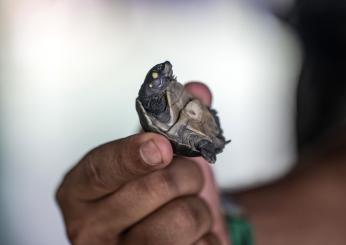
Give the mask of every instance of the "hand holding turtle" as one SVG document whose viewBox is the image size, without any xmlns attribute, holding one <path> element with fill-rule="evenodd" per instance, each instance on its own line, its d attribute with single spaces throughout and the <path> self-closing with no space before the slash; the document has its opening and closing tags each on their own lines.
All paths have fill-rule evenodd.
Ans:
<svg viewBox="0 0 346 245">
<path fill-rule="evenodd" d="M 191 159 L 177 157 L 173 160 L 173 152 L 170 142 L 163 136 L 153 133 L 141 133 L 105 144 L 92 150 L 66 175 L 56 194 L 58 202 L 63 214 L 69 239 L 74 244 L 92 245 L 103 244 L 153 244 L 218 244 L 226 242 L 218 207 L 216 200 L 217 196 L 210 175 L 207 164 L 203 163 L 198 165 Z M 198 91 L 202 87 L 195 84 L 193 90 Z"/>
</svg>

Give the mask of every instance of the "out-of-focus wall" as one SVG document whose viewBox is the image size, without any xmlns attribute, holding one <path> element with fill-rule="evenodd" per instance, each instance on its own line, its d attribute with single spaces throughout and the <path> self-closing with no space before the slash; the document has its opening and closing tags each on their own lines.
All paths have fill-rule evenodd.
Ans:
<svg viewBox="0 0 346 245">
<path fill-rule="evenodd" d="M 218 110 L 226 137 L 233 140 L 219 157 L 214 168 L 221 188 L 237 188 L 265 182 L 284 174 L 292 165 L 294 160 L 294 93 L 300 63 L 299 50 L 291 32 L 268 14 L 259 12 L 239 1 L 84 1 L 60 1 L 38 0 L 16 1 L 2 0 L 3 21 L 0 36 L 2 42 L 0 47 L 1 61 L 1 156 L 1 218 L 0 226 L 6 233 L 7 240 L 4 244 L 25 244 L 29 245 L 52 244 L 67 244 L 60 215 L 54 201 L 54 191 L 66 171 L 78 161 L 85 152 L 98 144 L 134 133 L 140 128 L 134 106 L 134 100 L 146 73 L 151 66 L 167 59 L 171 61 L 179 81 L 200 80 L 210 86 L 214 96 L 213 106 Z"/>
</svg>

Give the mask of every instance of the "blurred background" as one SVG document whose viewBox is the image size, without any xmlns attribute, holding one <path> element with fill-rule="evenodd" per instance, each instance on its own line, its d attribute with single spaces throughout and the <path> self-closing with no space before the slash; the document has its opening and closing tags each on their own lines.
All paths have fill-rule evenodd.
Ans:
<svg viewBox="0 0 346 245">
<path fill-rule="evenodd" d="M 0 0 L 0 161 L 0 244 L 28 245 L 67 244 L 61 216 L 54 200 L 54 193 L 65 172 L 70 168 L 90 149 L 102 143 L 135 133 L 140 127 L 134 104 L 140 86 L 147 71 L 156 64 L 169 59 L 180 82 L 202 81 L 209 86 L 214 96 L 213 105 L 218 111 L 226 137 L 232 140 L 213 167 L 220 187 L 226 189 L 238 189 L 266 183 L 280 177 L 292 168 L 296 157 L 294 129 L 297 78 L 301 67 L 301 50 L 295 34 L 272 14 L 272 9 L 277 12 L 288 11 L 293 1 L 276 0 L 228 1 L 219 0 L 155 1 L 60 0 L 30 0 L 22 1 Z"/>
</svg>

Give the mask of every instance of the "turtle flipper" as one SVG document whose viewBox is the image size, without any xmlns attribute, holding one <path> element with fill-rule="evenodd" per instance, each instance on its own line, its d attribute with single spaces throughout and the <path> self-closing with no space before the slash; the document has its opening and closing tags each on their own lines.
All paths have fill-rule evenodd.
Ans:
<svg viewBox="0 0 346 245">
<path fill-rule="evenodd" d="M 196 147 L 200 152 L 204 159 L 205 159 L 210 163 L 215 163 L 216 161 L 216 150 L 214 144 L 206 140 L 201 140 L 197 145 L 197 147 Z"/>
</svg>

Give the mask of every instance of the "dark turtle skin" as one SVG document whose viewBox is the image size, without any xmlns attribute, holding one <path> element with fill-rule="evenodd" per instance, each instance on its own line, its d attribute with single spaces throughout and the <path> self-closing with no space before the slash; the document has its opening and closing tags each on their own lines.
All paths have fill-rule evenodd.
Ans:
<svg viewBox="0 0 346 245">
<path fill-rule="evenodd" d="M 229 141 L 225 140 L 216 111 L 204 105 L 197 99 L 192 96 L 185 90 L 183 85 L 178 82 L 173 74 L 171 62 L 168 61 L 155 65 L 148 73 L 139 91 L 138 97 L 136 100 L 136 108 L 144 131 L 156 132 L 168 138 L 172 145 L 175 154 L 192 157 L 197 156 L 201 156 L 211 163 L 215 163 L 217 154 L 221 152 Z"/>
</svg>

